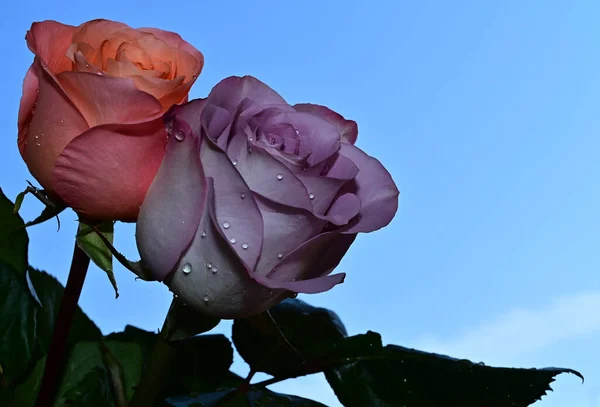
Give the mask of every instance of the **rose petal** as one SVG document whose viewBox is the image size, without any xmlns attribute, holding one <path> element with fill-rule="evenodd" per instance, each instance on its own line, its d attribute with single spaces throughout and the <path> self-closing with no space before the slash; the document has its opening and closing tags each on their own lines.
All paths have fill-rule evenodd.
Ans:
<svg viewBox="0 0 600 407">
<path fill-rule="evenodd" d="M 124 42 L 117 46 L 119 47 L 116 50 L 115 57 L 117 61 L 123 61 L 130 62 L 137 66 L 140 71 L 147 69 L 153 69 L 153 65 L 152 60 L 148 52 L 138 45 L 137 42 Z"/>
<path fill-rule="evenodd" d="M 353 161 L 359 171 L 354 180 L 345 184 L 340 191 L 354 193 L 362 203 L 358 219 L 345 229 L 343 233 L 369 232 L 382 228 L 391 222 L 397 210 L 399 192 L 390 174 L 378 160 L 369 156 L 357 147 L 344 142 L 340 148 L 339 153 Z"/>
<path fill-rule="evenodd" d="M 108 59 L 105 65 L 105 71 L 110 75 L 116 77 L 123 78 L 127 78 L 131 77 L 138 76 L 142 73 L 132 62 L 126 61 L 118 61 L 114 59 Z M 155 71 L 149 71 L 149 74 L 153 74 Z"/>
<path fill-rule="evenodd" d="M 227 155 L 231 160 L 236 162 L 237 169 L 252 191 L 275 202 L 296 208 L 311 209 L 312 205 L 305 187 L 299 179 L 283 164 L 271 156 L 263 149 L 249 142 L 245 134 L 237 133 L 232 137 L 228 148 Z"/>
<path fill-rule="evenodd" d="M 332 223 L 339 226 L 348 224 L 350 220 L 360 213 L 361 206 L 361 202 L 356 195 L 349 193 L 344 193 L 335 200 L 327 213 L 327 219 Z"/>
<path fill-rule="evenodd" d="M 39 81 L 36 73 L 38 69 L 35 65 L 39 65 L 39 61 L 35 61 L 28 70 L 24 79 L 22 89 L 22 95 L 20 101 L 18 116 L 18 146 L 21 154 L 25 159 L 26 137 L 29 128 L 29 124 L 35 110 L 35 107 L 37 103 L 39 87 Z"/>
<path fill-rule="evenodd" d="M 72 62 L 66 55 L 68 49 L 72 42 L 72 38 L 76 31 L 76 27 L 59 23 L 55 21 L 48 20 L 41 22 L 33 23 L 26 35 L 27 44 L 30 50 L 41 59 L 42 63 L 45 64 L 52 73 L 57 74 L 61 72 L 70 70 L 72 66 Z"/>
<path fill-rule="evenodd" d="M 105 41 L 103 42 L 101 51 L 103 56 L 103 62 L 106 63 L 110 58 L 114 58 L 118 60 L 128 60 L 134 62 L 138 59 L 140 63 L 139 69 L 156 69 L 153 65 L 154 60 L 167 62 L 170 66 L 163 76 L 166 79 L 172 79 L 176 76 L 177 64 L 176 50 L 172 48 L 162 41 L 151 34 L 144 33 L 137 30 L 128 29 L 116 32 Z M 142 55 L 139 50 L 143 51 L 147 57 L 140 60 L 139 59 Z"/>
<path fill-rule="evenodd" d="M 192 241 L 188 250 L 183 254 L 172 275 L 167 282 L 172 291 L 182 299 L 189 306 L 203 313 L 223 318 L 239 318 L 262 312 L 279 302 L 287 295 L 285 291 L 279 290 L 271 290 L 251 280 L 248 271 L 227 242 L 216 220 L 212 179 L 208 177 L 207 203 L 208 207 L 203 211 L 198 230 Z"/>
<path fill-rule="evenodd" d="M 338 284 L 343 282 L 345 274 L 328 275 L 336 268 L 357 235 L 340 235 L 336 232 L 330 232 L 319 235 L 308 241 L 282 260 L 280 264 L 266 277 L 258 276 L 254 278 L 266 286 L 274 289 L 281 288 L 300 293 L 316 293 L 326 291 Z"/>
<path fill-rule="evenodd" d="M 201 118 L 201 124 L 202 130 L 206 135 L 209 138 L 218 145 L 221 150 L 226 151 L 226 148 L 228 140 L 228 135 L 232 122 L 232 114 L 225 109 L 208 103 L 202 110 L 200 114 Z"/>
<path fill-rule="evenodd" d="M 307 161 L 310 167 L 322 162 L 333 155 L 339 148 L 340 143 L 339 134 L 334 125 L 327 121 L 317 116 L 306 113 L 288 113 L 288 116 L 299 132 L 298 136 L 302 145 L 306 146 L 312 152 Z"/>
<path fill-rule="evenodd" d="M 134 221 L 136 217 L 145 195 L 159 167 L 165 152 L 166 134 L 161 118 L 150 122 L 128 125 L 105 125 L 93 128 L 71 141 L 57 159 L 53 174 L 55 189 L 62 199 L 77 212 L 89 218 Z"/>
<path fill-rule="evenodd" d="M 64 72 L 58 75 L 58 79 L 68 97 L 78 108 L 88 123 L 92 127 L 104 124 L 119 123 L 128 124 L 151 120 L 159 116 L 162 111 L 162 106 L 156 98 L 142 91 L 137 89 L 132 79 L 117 78 L 80 72 Z"/>
<path fill-rule="evenodd" d="M 104 73 L 100 68 L 93 64 L 89 63 L 85 56 L 81 51 L 78 51 L 73 54 L 74 67 L 73 68 L 74 71 L 81 72 L 91 73 L 99 75 L 103 75 Z"/>
<path fill-rule="evenodd" d="M 235 111 L 242 100 L 246 98 L 251 100 L 263 106 L 272 104 L 283 105 L 287 105 L 284 99 L 277 93 L 267 85 L 255 78 L 250 76 L 239 77 L 233 76 L 225 79 L 220 82 L 213 88 L 208 97 L 209 103 L 220 106 L 232 112 Z"/>
<path fill-rule="evenodd" d="M 200 158 L 206 172 L 206 177 L 211 177 L 214 181 L 215 218 L 223 235 L 249 270 L 254 270 L 261 252 L 263 241 L 263 220 L 252 192 L 224 152 L 219 149 L 208 138 L 204 137 Z"/>
<path fill-rule="evenodd" d="M 57 159 L 67 144 L 74 138 L 89 128 L 85 120 L 54 81 L 50 74 L 43 70 L 40 64 L 40 60 L 36 59 L 28 72 L 24 82 L 24 90 L 19 111 L 19 145 L 20 151 L 30 171 L 44 188 L 51 192 L 55 189 L 52 180 L 52 170 Z"/>
<path fill-rule="evenodd" d="M 156 279 L 162 281 L 172 270 L 183 252 L 189 245 L 196 232 L 205 205 L 206 183 L 204 172 L 199 156 L 201 142 L 189 129 L 186 123 L 176 120 L 173 131 L 186 136 L 171 137 L 167 144 L 166 152 L 159 169 L 145 197 L 137 219 L 136 238 L 142 260 Z"/>
<path fill-rule="evenodd" d="M 296 175 L 304 184 L 309 192 L 309 197 L 312 197 L 313 210 L 317 214 L 321 215 L 325 213 L 338 193 L 341 187 L 347 182 L 355 177 L 359 171 L 358 167 L 348 158 L 337 154 L 330 160 L 327 168 L 321 168 L 321 171 L 315 171 L 319 168 L 310 168 L 303 172 Z M 320 172 L 325 172 L 325 175 L 321 175 Z"/>
<path fill-rule="evenodd" d="M 113 35 L 118 31 L 127 30 L 133 31 L 129 26 L 123 23 L 102 19 L 96 19 L 87 22 L 79 26 L 73 36 L 73 43 L 85 43 L 94 48 L 100 48 L 105 40 Z"/>
<path fill-rule="evenodd" d="M 202 112 L 207 104 L 207 99 L 195 99 L 183 105 L 178 105 L 172 106 L 170 110 L 166 114 L 166 116 L 176 116 L 180 119 L 186 121 L 194 133 L 200 135 L 202 123 L 201 125 Z"/>
<path fill-rule="evenodd" d="M 203 54 L 194 47 L 180 37 L 180 35 L 173 32 L 165 31 L 153 28 L 141 28 L 137 31 L 148 33 L 163 41 L 171 47 L 175 49 L 182 50 L 191 55 L 196 63 L 195 65 L 191 66 L 186 65 L 181 67 L 183 69 L 187 71 L 192 72 L 192 76 L 198 76 L 203 69 L 204 61 Z M 185 61 L 178 60 L 178 65 Z"/>
<path fill-rule="evenodd" d="M 262 216 L 265 232 L 262 244 L 263 245 L 258 264 L 254 270 L 259 275 L 266 276 L 281 260 L 285 256 L 292 252 L 309 239 L 319 233 L 327 222 L 314 216 L 308 211 L 278 204 L 257 196 L 256 200 Z"/>
<path fill-rule="evenodd" d="M 335 125 L 343 141 L 353 144 L 357 141 L 358 131 L 357 123 L 352 120 L 347 120 L 340 114 L 324 106 L 320 105 L 304 103 L 305 104 L 297 104 L 293 106 L 297 111 L 309 113 L 321 117 Z"/>
<path fill-rule="evenodd" d="M 172 80 L 167 80 L 159 78 L 153 78 L 146 75 L 138 75 L 132 77 L 137 88 L 152 95 L 153 96 L 158 99 L 162 106 L 162 110 L 167 110 L 171 105 L 181 102 L 181 99 L 187 95 L 187 90 L 180 95 L 174 96 L 173 90 L 181 87 L 185 79 L 185 76 L 180 76 Z"/>
</svg>

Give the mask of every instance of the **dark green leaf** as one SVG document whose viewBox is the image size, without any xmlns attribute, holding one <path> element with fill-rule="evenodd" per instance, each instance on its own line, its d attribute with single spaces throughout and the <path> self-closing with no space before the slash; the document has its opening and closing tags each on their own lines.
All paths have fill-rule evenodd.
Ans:
<svg viewBox="0 0 600 407">
<path fill-rule="evenodd" d="M 170 375 L 165 387 L 165 394 L 169 395 L 182 394 L 193 392 L 211 392 L 227 383 L 237 382 L 238 377 L 230 373 L 229 369 L 233 361 L 233 349 L 229 340 L 224 335 L 201 335 L 180 341 L 175 344 L 177 351 Z"/>
<path fill-rule="evenodd" d="M 47 353 L 55 319 L 57 314 L 64 289 L 56 279 L 44 272 L 29 268 L 28 273 L 42 306 L 39 305 L 30 293 L 24 274 L 5 264 L 0 263 L 0 332 L 2 332 L 2 341 L 0 341 L 0 363 L 3 367 L 5 379 L 17 381 L 33 367 L 33 363 Z M 70 344 L 80 340 L 97 339 L 101 337 L 101 332 L 87 316 L 78 308 L 76 312 L 70 333 L 69 340 Z"/>
<path fill-rule="evenodd" d="M 167 316 L 166 333 L 167 340 L 179 340 L 188 338 L 211 330 L 218 325 L 221 319 L 200 313 L 183 304 L 180 300 L 174 299 Z"/>
<path fill-rule="evenodd" d="M 139 345 L 142 353 L 144 361 L 148 358 L 153 348 L 157 338 L 157 334 L 129 325 L 127 325 L 123 331 L 109 334 L 105 337 L 105 341 L 131 342 Z"/>
<path fill-rule="evenodd" d="M 27 257 L 28 245 L 28 237 L 23 220 L 19 215 L 13 213 L 14 205 L 4 194 L 0 188 L 0 260 L 5 262 L 12 266 L 17 271 L 23 273 L 27 269 L 28 261 Z"/>
<path fill-rule="evenodd" d="M 84 376 L 98 368 L 103 368 L 104 364 L 100 350 L 97 342 L 78 342 L 70 353 L 67 367 L 59 389 L 59 395 L 58 400 L 60 401 L 62 395 L 66 394 L 78 385 Z M 123 372 L 126 395 L 130 397 L 140 379 L 143 361 L 141 347 L 136 342 L 124 342 L 105 340 L 104 343 L 110 352 L 120 364 Z"/>
<path fill-rule="evenodd" d="M 46 360 L 46 356 L 44 356 L 38 360 L 33 369 L 26 378 L 26 379 L 19 384 L 14 393 L 14 406 L 27 407 L 34 406 L 41 382 L 44 370 Z"/>
<path fill-rule="evenodd" d="M 97 368 L 86 374 L 81 381 L 64 395 L 65 404 L 71 407 L 113 407 L 114 405 L 106 372 L 102 368 Z"/>
<path fill-rule="evenodd" d="M 55 217 L 57 218 L 58 227 L 60 228 L 60 221 L 57 216 L 67 208 L 63 204 L 55 205 L 53 204 L 45 207 L 40 215 L 32 221 L 27 222 L 24 226 L 29 227 L 40 224 L 46 221 Z"/>
<path fill-rule="evenodd" d="M 253 317 L 234 321 L 232 338 L 237 349 L 241 356 L 254 370 L 268 373 L 274 376 L 292 375 L 305 369 L 305 362 L 321 358 L 330 348 L 336 342 L 347 335 L 344 325 L 335 313 L 327 309 L 314 307 L 298 299 L 288 299 L 269 310 L 273 318 L 263 314 Z"/>
<path fill-rule="evenodd" d="M 107 377 L 110 385 L 115 403 L 119 407 L 124 407 L 127 405 L 127 401 L 125 379 L 123 369 L 119 360 L 114 357 L 106 345 L 102 342 L 100 342 L 99 347 Z M 141 350 L 138 345 L 136 351 L 139 350 L 140 358 L 141 363 Z"/>
<path fill-rule="evenodd" d="M 77 343 L 70 351 L 64 373 L 60 383 L 55 405 L 68 404 L 73 400 L 79 399 L 82 403 L 94 394 L 99 394 L 108 391 L 110 401 L 113 397 L 110 388 L 110 384 L 98 342 L 84 341 Z M 119 364 L 123 373 L 122 382 L 127 398 L 131 397 L 140 379 L 143 363 L 141 346 L 134 342 L 124 342 L 112 340 L 104 340 L 104 344 L 114 358 Z M 16 402 L 19 407 L 33 406 L 40 384 L 46 357 L 42 357 L 37 363 L 30 375 L 16 388 L 15 397 Z M 99 374 L 97 388 L 95 388 L 89 378 L 95 374 Z M 107 404 L 93 404 L 103 406 Z M 107 399 L 103 398 L 99 402 Z"/>
<path fill-rule="evenodd" d="M 113 257 L 110 250 L 93 228 L 86 224 L 80 223 L 77 235 L 77 244 L 90 258 L 99 268 L 105 271 L 115 291 L 116 297 L 119 298 L 118 289 L 113 270 L 113 265 L 112 261 Z M 94 226 L 101 233 L 112 246 L 114 234 L 114 223 L 111 221 L 106 221 Z"/>
<path fill-rule="evenodd" d="M 182 396 L 167 398 L 167 406 L 176 407 L 215 407 L 219 406 L 228 407 L 325 407 L 323 404 L 307 399 L 295 396 L 278 393 L 262 388 L 252 387 L 246 394 L 235 394 L 235 389 L 228 389 L 191 396 Z"/>
<path fill-rule="evenodd" d="M 428 407 L 448 406 L 475 407 L 505 407 L 528 406 L 546 394 L 555 376 L 561 373 L 573 373 L 584 379 L 578 372 L 568 369 L 553 368 L 549 369 L 530 369 L 496 368 L 436 354 L 423 352 L 394 345 L 382 346 L 380 335 L 372 332 L 340 340 L 329 355 L 327 363 L 343 365 L 326 372 L 326 377 L 341 403 L 348 407 L 378 406 L 383 407 L 409 406 Z"/>
</svg>

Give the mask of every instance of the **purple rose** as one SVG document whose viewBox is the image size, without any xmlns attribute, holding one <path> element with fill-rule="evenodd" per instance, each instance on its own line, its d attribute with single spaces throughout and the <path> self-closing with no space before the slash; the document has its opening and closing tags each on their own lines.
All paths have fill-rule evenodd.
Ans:
<svg viewBox="0 0 600 407">
<path fill-rule="evenodd" d="M 397 209 L 399 192 L 390 175 L 380 162 L 353 145 L 357 137 L 357 125 L 325 107 L 311 104 L 290 105 L 272 89 L 254 77 L 229 77 L 219 83 L 207 97 L 174 107 L 165 118 L 169 138 L 165 157 L 141 207 L 137 225 L 137 242 L 142 260 L 151 273 L 166 284 L 189 305 L 205 313 L 224 318 L 243 317 L 264 311 L 294 293 L 316 293 L 325 291 L 344 281 L 345 273 L 330 275 L 359 233 L 380 229 L 391 221 Z"/>
</svg>

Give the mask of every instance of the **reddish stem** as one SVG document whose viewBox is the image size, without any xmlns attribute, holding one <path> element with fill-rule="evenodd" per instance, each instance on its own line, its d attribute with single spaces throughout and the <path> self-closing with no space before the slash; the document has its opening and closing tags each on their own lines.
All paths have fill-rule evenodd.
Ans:
<svg viewBox="0 0 600 407">
<path fill-rule="evenodd" d="M 70 330 L 87 272 L 90 260 L 84 251 L 80 249 L 76 241 L 70 270 L 67 282 L 61 302 L 57 319 L 55 323 L 41 384 L 36 403 L 36 407 L 47 407 L 53 405 L 56 394 L 66 359 L 65 355 L 67 348 L 67 342 Z"/>
</svg>

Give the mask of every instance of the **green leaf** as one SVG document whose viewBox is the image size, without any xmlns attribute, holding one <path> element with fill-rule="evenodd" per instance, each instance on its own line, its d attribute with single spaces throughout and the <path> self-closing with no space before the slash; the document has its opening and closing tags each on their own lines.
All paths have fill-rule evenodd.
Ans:
<svg viewBox="0 0 600 407">
<path fill-rule="evenodd" d="M 110 390 L 109 383 L 106 372 L 102 368 L 97 368 L 85 375 L 81 381 L 64 395 L 64 398 L 69 407 L 113 407 L 112 394 Z"/>
<path fill-rule="evenodd" d="M 24 198 L 29 191 L 28 190 L 22 191 L 24 192 L 19 193 L 15 199 L 15 201 L 13 209 L 13 214 L 17 214 L 19 211 L 22 205 Z"/>
<path fill-rule="evenodd" d="M 76 239 L 78 245 L 101 270 L 105 271 L 115 291 L 117 299 L 119 295 L 117 285 L 113 270 L 113 257 L 110 250 L 103 241 L 101 237 L 95 232 L 93 228 L 86 224 L 80 223 Z M 113 243 L 114 231 L 114 223 L 111 221 L 106 221 L 95 226 L 111 244 Z"/>
<path fill-rule="evenodd" d="M 233 382 L 237 385 L 238 377 L 230 373 L 229 369 L 233 361 L 233 349 L 229 340 L 223 335 L 202 335 L 183 340 L 175 343 L 177 353 L 171 368 L 171 373 L 165 385 L 165 395 L 185 394 L 192 392 L 211 392 L 218 388 Z"/>
<path fill-rule="evenodd" d="M 40 224 L 54 217 L 58 218 L 57 219 L 58 227 L 60 230 L 60 221 L 58 217 L 59 214 L 66 209 L 66 205 L 65 207 L 63 203 L 59 205 L 51 205 L 45 207 L 40 215 L 32 221 L 27 222 L 24 226 L 29 227 Z"/>
<path fill-rule="evenodd" d="M 27 269 L 28 263 L 27 254 L 29 241 L 24 222 L 22 218 L 17 214 L 13 213 L 14 205 L 4 194 L 0 188 L 0 261 L 4 261 L 10 265 L 17 271 L 23 273 Z"/>
<path fill-rule="evenodd" d="M 550 389 L 549 385 L 557 374 L 572 373 L 584 379 L 579 373 L 573 370 L 560 368 L 532 369 L 495 368 L 445 356 L 406 348 L 394 345 L 382 346 L 380 335 L 373 332 L 342 339 L 331 352 L 326 363 L 339 366 L 326 372 L 326 377 L 341 403 L 347 407 L 377 406 L 382 407 L 410 406 L 429 407 L 447 406 L 476 407 L 504 407 L 527 406 L 539 399 Z"/>
<path fill-rule="evenodd" d="M 127 404 L 127 397 L 125 393 L 125 380 L 122 366 L 102 341 L 100 342 L 99 347 L 106 372 L 115 403 L 119 407 L 125 407 Z M 141 356 L 141 349 L 140 354 Z"/>
<path fill-rule="evenodd" d="M 236 348 L 242 357 L 254 370 L 268 373 L 274 376 L 285 376 L 304 371 L 306 367 L 306 362 L 321 358 L 339 340 L 347 335 L 345 327 L 338 316 L 333 312 L 329 310 L 312 306 L 303 301 L 296 299 L 287 299 L 269 310 L 272 320 L 266 314 L 244 319 L 234 320 L 232 338 Z"/>
<path fill-rule="evenodd" d="M 55 405 L 68 404 L 74 400 L 78 400 L 82 403 L 86 400 L 92 400 L 94 393 L 98 397 L 108 391 L 109 397 L 99 398 L 94 406 L 113 406 L 112 401 L 113 396 L 110 389 L 110 378 L 107 374 L 105 361 L 103 360 L 99 342 L 93 341 L 81 341 L 74 346 L 69 353 L 64 373 L 60 383 Z M 142 346 L 135 342 L 125 342 L 114 340 L 103 340 L 104 345 L 121 367 L 122 376 L 121 380 L 127 398 L 131 397 L 140 379 L 143 365 Z M 15 395 L 16 405 L 24 407 L 33 406 L 40 384 L 46 357 L 42 357 L 37 363 L 30 375 L 16 388 Z M 96 377 L 102 389 L 95 389 L 89 377 Z M 102 402 L 107 400 L 111 402 L 108 404 Z M 86 404 L 77 404 L 83 406 Z"/>
<path fill-rule="evenodd" d="M 327 407 L 322 404 L 315 401 L 296 396 L 288 395 L 274 392 L 267 389 L 255 387 L 251 387 L 247 393 L 234 395 L 235 389 L 226 389 L 215 392 L 189 396 L 183 396 L 171 397 L 166 400 L 167 406 L 174 407 L 215 407 L 219 406 L 228 407 Z"/>
<path fill-rule="evenodd" d="M 64 401 L 64 397 L 68 392 L 77 387 L 79 382 L 89 373 L 98 368 L 104 368 L 104 364 L 98 342 L 84 342 L 77 343 L 70 353 L 67 366 L 59 388 L 58 402 Z M 135 387 L 140 379 L 143 362 L 142 355 L 142 351 L 140 345 L 134 342 L 122 342 L 105 340 L 104 344 L 121 366 L 123 374 L 123 382 L 126 394 L 129 398 L 133 394 Z"/>
<path fill-rule="evenodd" d="M 192 309 L 176 298 L 173 301 L 166 319 L 166 338 L 172 341 L 185 339 L 211 330 L 219 324 L 221 319 L 200 313 Z"/>
<path fill-rule="evenodd" d="M 47 353 L 55 320 L 57 316 L 64 289 L 56 279 L 44 272 L 29 268 L 28 272 L 32 285 L 37 293 L 41 306 L 36 301 L 29 291 L 25 275 L 4 263 L 0 263 L 0 330 L 2 337 L 0 344 L 0 363 L 3 367 L 5 380 L 18 381 L 32 368 L 35 361 Z M 69 337 L 70 344 L 80 340 L 97 339 L 101 337 L 101 332 L 89 318 L 78 308 L 75 314 Z"/>
<path fill-rule="evenodd" d="M 46 360 L 46 356 L 44 356 L 36 362 L 34 367 L 27 377 L 19 384 L 14 393 L 14 406 L 27 407 L 34 406 L 40 386 L 44 370 Z"/>
</svg>

